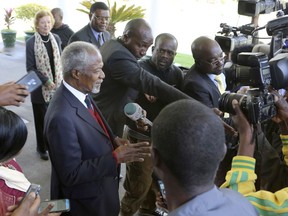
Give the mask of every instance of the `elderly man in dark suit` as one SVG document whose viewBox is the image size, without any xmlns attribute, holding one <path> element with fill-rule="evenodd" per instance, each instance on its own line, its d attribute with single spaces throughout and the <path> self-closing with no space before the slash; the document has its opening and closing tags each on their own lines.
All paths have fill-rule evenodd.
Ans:
<svg viewBox="0 0 288 216">
<path fill-rule="evenodd" d="M 91 43 L 97 46 L 98 48 L 102 46 L 106 41 L 110 40 L 110 34 L 106 29 L 109 22 L 110 16 L 109 9 L 107 5 L 105 3 L 101 2 L 95 2 L 95 3 L 91 5 L 89 17 L 90 21 L 88 24 L 78 31 L 72 35 L 69 41 L 69 43 L 71 43 L 75 41 L 83 41 Z"/>
<path fill-rule="evenodd" d="M 71 209 L 67 215 L 76 216 L 82 215 L 89 216 L 118 216 L 119 212 L 119 201 L 117 173 L 117 164 L 134 161 L 144 161 L 144 157 L 149 157 L 150 153 L 149 144 L 145 142 L 130 144 L 128 140 L 122 139 L 114 135 L 94 102 L 89 94 L 91 92 L 95 93 L 99 91 L 102 82 L 105 76 L 102 70 L 103 64 L 101 54 L 95 46 L 85 42 L 74 42 L 66 47 L 61 57 L 63 68 L 64 79 L 63 82 L 53 97 L 49 105 L 45 119 L 44 133 L 47 143 L 52 165 L 51 188 L 51 199 L 59 199 L 66 198 L 70 199 Z"/>
<path fill-rule="evenodd" d="M 225 55 L 222 50 L 220 46 L 216 41 L 204 36 L 201 36 L 193 41 L 191 48 L 192 53 L 195 63 L 189 70 L 185 76 L 183 86 L 183 91 L 190 96 L 211 108 L 218 108 L 218 101 L 221 95 L 218 87 L 219 83 L 214 79 L 221 78 L 222 84 L 223 86 L 225 82 L 225 78 L 222 72 L 224 64 L 225 59 Z"/>
</svg>

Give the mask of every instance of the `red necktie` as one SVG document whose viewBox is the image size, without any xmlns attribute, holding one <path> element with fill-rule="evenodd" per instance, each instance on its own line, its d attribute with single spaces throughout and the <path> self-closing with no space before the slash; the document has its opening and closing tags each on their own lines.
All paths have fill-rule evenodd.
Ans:
<svg viewBox="0 0 288 216">
<path fill-rule="evenodd" d="M 86 96 L 85 101 L 85 102 L 90 113 L 99 124 L 102 128 L 106 134 L 109 138 L 111 141 L 111 139 L 108 132 L 106 127 L 104 123 L 101 118 L 101 117 L 97 111 L 97 110 L 94 109 L 90 99 L 88 96 Z"/>
</svg>

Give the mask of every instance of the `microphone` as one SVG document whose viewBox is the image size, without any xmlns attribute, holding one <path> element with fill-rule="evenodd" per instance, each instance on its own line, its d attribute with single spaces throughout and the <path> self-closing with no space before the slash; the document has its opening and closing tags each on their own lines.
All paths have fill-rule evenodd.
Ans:
<svg viewBox="0 0 288 216">
<path fill-rule="evenodd" d="M 127 117 L 134 121 L 140 120 L 144 121 L 144 123 L 150 126 L 152 126 L 152 122 L 143 115 L 143 110 L 141 106 L 136 103 L 127 103 L 124 108 L 124 112 Z"/>
</svg>

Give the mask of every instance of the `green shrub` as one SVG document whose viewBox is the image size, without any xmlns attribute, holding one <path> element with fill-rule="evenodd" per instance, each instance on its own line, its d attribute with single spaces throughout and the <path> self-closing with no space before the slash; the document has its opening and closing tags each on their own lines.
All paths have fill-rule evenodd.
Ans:
<svg viewBox="0 0 288 216">
<path fill-rule="evenodd" d="M 41 5 L 34 3 L 28 3 L 30 4 L 25 4 L 20 6 L 16 8 L 15 9 L 16 14 L 16 18 L 20 19 L 29 24 L 34 32 L 35 29 L 34 28 L 33 21 L 36 13 L 41 10 L 49 10 L 48 8 L 42 5 Z"/>
</svg>

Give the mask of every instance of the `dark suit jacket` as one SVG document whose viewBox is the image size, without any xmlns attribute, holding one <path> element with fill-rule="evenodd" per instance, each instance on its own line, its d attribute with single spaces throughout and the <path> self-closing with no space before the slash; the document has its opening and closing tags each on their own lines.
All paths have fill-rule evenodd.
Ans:
<svg viewBox="0 0 288 216">
<path fill-rule="evenodd" d="M 35 52 L 34 50 L 35 36 L 33 35 L 26 43 L 26 69 L 27 71 L 31 71 L 31 70 L 35 71 L 38 76 L 42 82 L 43 85 L 47 82 L 48 78 L 49 77 L 44 76 L 40 71 L 39 72 L 36 66 Z M 32 103 L 42 104 L 45 103 L 42 93 L 42 89 L 43 88 L 39 87 L 31 93 L 31 99 Z M 55 34 L 53 34 L 55 38 L 61 53 L 61 40 L 59 36 Z"/>
<path fill-rule="evenodd" d="M 100 92 L 94 97 L 95 101 L 115 134 L 122 137 L 123 127 L 126 120 L 123 109 L 126 104 L 130 102 L 134 102 L 139 92 L 145 93 L 156 96 L 166 103 L 166 104 L 177 100 L 187 98 L 191 99 L 190 97 L 173 87 L 167 84 L 157 77 L 144 70 L 139 64 L 135 56 L 117 40 L 111 39 L 100 48 L 104 64 L 103 70 L 105 74 L 105 78 L 101 86 Z"/>
<path fill-rule="evenodd" d="M 96 39 L 91 29 L 90 24 L 89 22 L 88 24 L 78 31 L 71 36 L 68 43 L 70 44 L 71 43 L 75 41 L 83 41 L 91 43 L 95 45 L 96 45 L 99 49 L 100 45 Z M 103 34 L 104 39 L 104 43 L 109 40 L 110 40 L 111 37 L 109 32 L 108 31 L 104 31 Z"/>
<path fill-rule="evenodd" d="M 218 101 L 221 95 L 217 87 L 213 81 L 205 74 L 200 72 L 195 69 L 195 65 L 193 65 L 184 77 L 183 88 L 183 92 L 206 105 L 211 108 L 219 108 Z"/>
<path fill-rule="evenodd" d="M 113 147 L 109 138 L 87 109 L 62 83 L 50 102 L 45 118 L 44 131 L 45 138 L 47 142 L 52 165 L 51 188 L 51 199 L 57 199 L 66 198 L 70 199 L 71 205 L 71 210 L 69 215 L 78 216 L 82 215 L 89 216 L 101 216 L 105 215 L 118 216 L 119 212 L 119 201 L 117 171 L 117 165 L 115 160 L 112 155 Z M 110 128 L 102 117 L 112 139 L 115 137 L 112 133 Z"/>
</svg>

